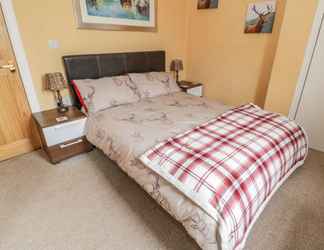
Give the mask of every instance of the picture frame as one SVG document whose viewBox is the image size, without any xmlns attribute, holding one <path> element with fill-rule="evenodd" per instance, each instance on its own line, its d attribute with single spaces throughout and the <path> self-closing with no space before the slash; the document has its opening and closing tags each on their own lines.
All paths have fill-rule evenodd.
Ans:
<svg viewBox="0 0 324 250">
<path fill-rule="evenodd" d="M 157 32 L 157 0 L 122 0 L 118 1 L 114 0 L 74 0 L 75 13 L 78 29 L 112 30 L 113 31 L 132 31 Z"/>
<path fill-rule="evenodd" d="M 276 15 L 276 0 L 267 0 L 265 1 L 259 1 L 255 3 L 251 3 L 248 5 L 246 17 L 245 22 L 245 28 L 244 32 L 247 34 L 266 33 L 272 33 L 275 21 Z"/>
<path fill-rule="evenodd" d="M 219 5 L 219 0 L 197 0 L 197 9 L 200 10 L 213 9 L 217 9 Z"/>
</svg>

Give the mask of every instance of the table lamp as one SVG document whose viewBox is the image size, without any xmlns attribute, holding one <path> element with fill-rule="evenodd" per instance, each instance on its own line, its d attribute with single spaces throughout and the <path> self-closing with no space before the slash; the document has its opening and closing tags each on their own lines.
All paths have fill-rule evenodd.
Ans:
<svg viewBox="0 0 324 250">
<path fill-rule="evenodd" d="M 60 113 L 64 113 L 68 111 L 68 107 L 66 107 L 63 103 L 63 99 L 61 95 L 60 91 L 67 88 L 68 87 L 66 82 L 62 73 L 58 72 L 54 73 L 49 73 L 45 75 L 45 89 L 48 90 L 55 92 L 55 94 L 57 102 L 58 110 Z"/>
<path fill-rule="evenodd" d="M 172 61 L 171 64 L 170 69 L 171 71 L 175 71 L 176 73 L 176 81 L 179 82 L 179 71 L 183 71 L 183 69 L 184 69 L 182 60 L 178 59 L 176 59 Z"/>
</svg>

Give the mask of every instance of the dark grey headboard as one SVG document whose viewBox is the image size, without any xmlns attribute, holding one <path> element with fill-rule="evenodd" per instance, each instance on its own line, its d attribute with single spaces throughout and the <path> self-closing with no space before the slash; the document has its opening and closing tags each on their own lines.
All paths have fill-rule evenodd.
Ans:
<svg viewBox="0 0 324 250">
<path fill-rule="evenodd" d="M 104 54 L 82 55 L 63 56 L 63 61 L 66 72 L 66 76 L 72 92 L 75 106 L 81 107 L 73 87 L 71 84 L 71 80 L 88 79 L 95 79 L 105 77 L 121 75 L 129 73 L 140 73 L 156 71 L 165 71 L 165 51 L 150 51 L 146 52 L 138 52 L 122 53 Z"/>
</svg>

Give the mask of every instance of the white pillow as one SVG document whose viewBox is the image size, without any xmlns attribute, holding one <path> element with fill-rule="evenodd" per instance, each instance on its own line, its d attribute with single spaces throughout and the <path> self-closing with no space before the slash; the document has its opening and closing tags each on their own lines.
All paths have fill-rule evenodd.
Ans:
<svg viewBox="0 0 324 250">
<path fill-rule="evenodd" d="M 158 81 L 163 83 L 165 86 L 169 94 L 170 93 L 180 92 L 181 90 L 178 85 L 175 78 L 174 77 L 171 73 L 167 72 L 151 72 L 150 74 L 152 75 L 154 79 Z"/>
<path fill-rule="evenodd" d="M 116 77 L 108 77 L 97 79 L 74 80 L 72 82 L 77 93 L 80 101 L 83 106 L 87 112 L 92 113 L 108 108 L 130 103 L 136 102 L 140 100 L 136 87 L 130 80 L 128 76 L 118 76 Z"/>
<path fill-rule="evenodd" d="M 129 74 L 129 76 L 132 82 L 134 82 L 137 87 L 139 93 L 142 99 L 143 98 L 149 98 L 164 95 L 170 94 L 175 92 L 179 92 L 181 91 L 179 87 L 171 73 L 163 72 L 151 72 L 149 73 L 135 73 Z"/>
</svg>

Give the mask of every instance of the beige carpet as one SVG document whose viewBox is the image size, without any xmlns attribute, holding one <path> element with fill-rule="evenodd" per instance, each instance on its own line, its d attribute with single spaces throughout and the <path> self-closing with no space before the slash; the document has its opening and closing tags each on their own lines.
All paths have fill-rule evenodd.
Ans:
<svg viewBox="0 0 324 250">
<path fill-rule="evenodd" d="M 143 191 L 129 178 L 125 175 L 98 150 L 75 158 L 56 166 L 50 165 L 38 151 L 0 164 L 0 250 L 89 250 L 93 249 L 112 250 L 160 250 L 164 249 L 177 250 L 190 250 L 199 249 L 190 237 L 185 233 L 184 229 L 167 214 Z M 317 250 L 324 249 L 324 154 L 312 151 L 305 166 L 297 171 L 277 193 L 261 216 L 250 236 L 247 246 L 248 250 Z"/>
</svg>

